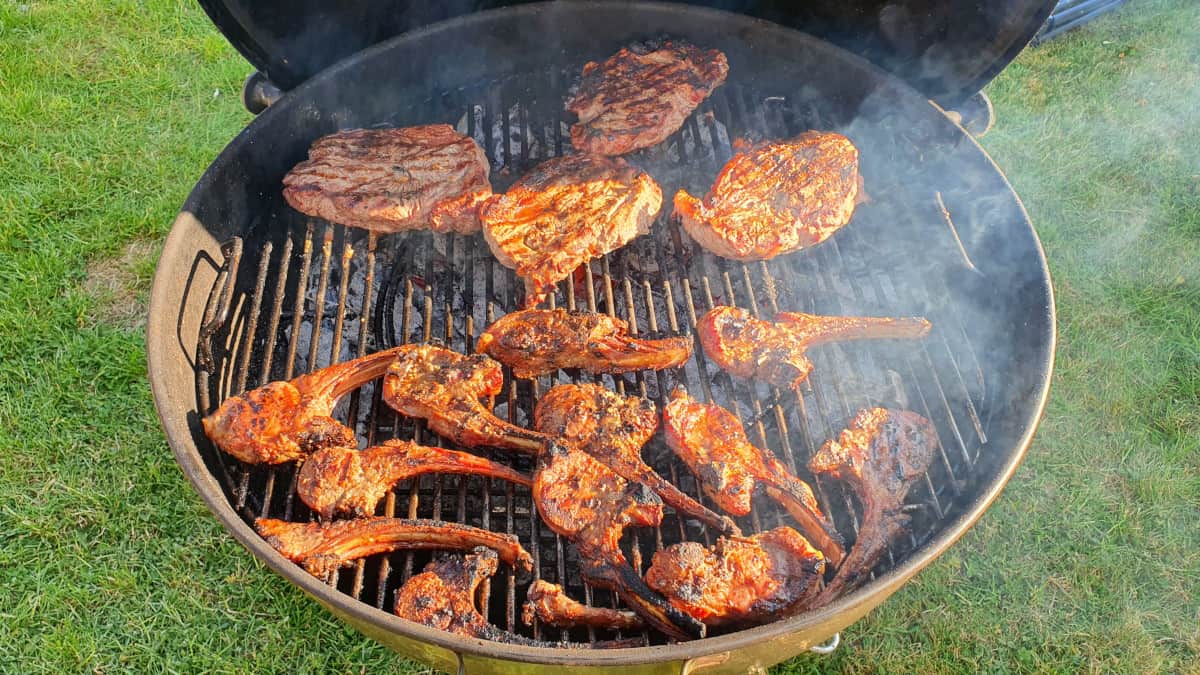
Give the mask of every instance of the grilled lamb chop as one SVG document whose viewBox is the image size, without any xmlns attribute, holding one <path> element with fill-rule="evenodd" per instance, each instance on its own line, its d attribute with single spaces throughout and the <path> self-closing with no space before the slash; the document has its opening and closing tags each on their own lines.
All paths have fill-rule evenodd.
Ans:
<svg viewBox="0 0 1200 675">
<path fill-rule="evenodd" d="M 561 586 L 539 579 L 530 584 L 527 594 L 527 601 L 523 607 L 522 620 L 528 625 L 532 625 L 535 618 L 543 624 L 557 628 L 588 627 L 604 630 L 619 631 L 640 631 L 646 626 L 640 617 L 632 611 L 587 606 L 569 597 Z"/>
<path fill-rule="evenodd" d="M 657 430 L 658 416 L 654 404 L 647 399 L 622 396 L 597 384 L 564 384 L 553 387 L 538 402 L 534 412 L 535 428 L 565 444 L 588 454 L 628 481 L 645 485 L 678 511 L 710 525 L 725 533 L 739 533 L 737 526 L 728 518 L 712 512 L 680 490 L 653 470 L 641 457 L 641 449 Z"/>
<path fill-rule="evenodd" d="M 728 63 L 725 55 L 717 50 L 702 50 L 684 41 L 667 40 L 635 44 L 622 49 L 602 63 L 590 62 L 584 66 L 579 87 L 564 107 L 577 115 L 579 120 L 570 130 L 572 144 L 581 151 L 601 155 L 621 155 L 658 144 L 680 128 L 686 118 L 714 89 L 723 84 L 728 73 Z"/>
<path fill-rule="evenodd" d="M 621 246 L 638 236 L 646 233 L 661 207 L 661 189 L 649 175 L 620 159 L 585 155 L 569 155 L 550 159 L 536 166 L 502 195 L 493 196 L 480 209 L 484 235 L 495 257 L 504 265 L 515 270 L 526 282 L 526 305 L 532 307 L 552 291 L 555 283 L 565 278 L 581 265 Z"/>
<path fill-rule="evenodd" d="M 777 314 L 773 323 L 754 318 L 744 309 L 718 305 L 698 320 L 696 328 L 705 354 L 724 370 L 739 377 L 761 379 L 776 386 L 787 387 L 796 391 L 812 370 L 813 365 L 806 356 L 807 347 L 838 341 L 865 339 L 916 339 L 927 336 L 932 325 L 923 318 L 843 317 L 784 312 Z"/>
<path fill-rule="evenodd" d="M 629 337 L 627 323 L 620 319 L 597 313 L 569 312 L 562 309 L 546 310 L 529 309 L 505 315 L 488 327 L 479 337 L 476 349 L 512 367 L 517 378 L 529 378 L 552 372 L 560 368 L 577 368 L 593 374 L 604 373 L 618 374 L 639 370 L 656 370 L 677 367 L 685 363 L 691 357 L 692 341 L 688 336 L 648 341 Z"/>
<path fill-rule="evenodd" d="M 532 483 L 530 478 L 508 467 L 468 453 L 428 446 L 400 440 L 389 440 L 380 445 L 359 451 L 355 448 L 337 447 L 326 448 L 316 453 L 305 462 L 298 475 L 297 492 L 302 501 L 326 520 L 343 513 L 359 516 L 372 515 L 380 499 L 399 481 L 425 474 L 441 473 L 456 474 L 471 474 L 500 479 L 528 486 Z"/>
<path fill-rule="evenodd" d="M 847 137 L 838 134 L 809 131 L 791 140 L 758 144 L 738 152 L 727 162 L 702 202 L 682 189 L 674 196 L 674 209 L 686 232 L 702 246 L 716 255 L 742 261 L 763 260 L 819 244 L 849 222 L 859 196 L 858 151 Z"/>
<path fill-rule="evenodd" d="M 249 464 L 276 464 L 300 459 L 321 448 L 335 446 L 357 447 L 357 441 L 353 431 L 330 417 L 340 397 L 382 375 L 399 352 L 394 349 L 379 352 L 299 376 L 289 381 L 276 381 L 227 399 L 212 413 L 201 421 L 206 434 L 220 449 Z"/>
<path fill-rule="evenodd" d="M 480 401 L 481 397 L 499 395 L 503 386 L 503 372 L 500 364 L 485 355 L 465 355 L 434 345 L 408 345 L 396 348 L 397 353 L 384 378 L 383 397 L 387 404 L 404 415 L 425 419 L 433 431 L 457 444 L 468 447 L 485 446 L 505 448 L 535 455 L 546 441 L 543 435 L 503 421 L 493 415 Z"/>
<path fill-rule="evenodd" d="M 668 547 L 656 553 L 645 577 L 648 585 L 665 595 L 674 606 L 711 627 L 754 625 L 781 618 L 805 608 L 811 603 L 820 587 L 819 581 L 824 571 L 825 562 L 820 552 L 810 546 L 804 537 L 789 527 L 781 527 L 747 538 L 720 538 L 712 550 L 694 542 L 685 542 Z"/>
<path fill-rule="evenodd" d="M 937 433 L 930 421 L 913 412 L 874 408 L 861 410 L 837 439 L 828 441 L 810 460 L 809 467 L 815 474 L 826 474 L 846 482 L 856 494 L 864 509 L 856 541 L 834 578 L 817 599 L 817 604 L 825 604 L 864 582 L 893 538 L 905 530 L 910 520 L 903 507 L 910 488 L 926 471 L 937 448 Z"/>
<path fill-rule="evenodd" d="M 384 233 L 420 229 L 468 234 L 479 230 L 478 204 L 493 194 L 488 180 L 489 164 L 483 149 L 471 138 L 458 133 L 448 124 L 436 124 L 394 129 L 363 129 L 342 131 L 318 139 L 309 150 L 309 159 L 295 166 L 284 178 L 284 197 L 297 211 L 338 223 Z"/>
<path fill-rule="evenodd" d="M 592 585 L 613 590 L 650 625 L 677 639 L 704 637 L 704 625 L 674 608 L 663 598 L 650 589 L 627 560 L 619 544 L 626 526 L 652 527 L 660 524 L 663 516 L 663 505 L 657 496 L 642 484 L 628 482 L 584 452 L 552 442 L 540 456 L 532 493 L 539 514 L 548 527 L 575 544 L 581 561 L 583 579 Z"/>
<path fill-rule="evenodd" d="M 827 517 L 822 512 L 809 485 L 795 476 L 768 450 L 758 448 L 750 443 L 741 423 L 731 412 L 716 404 L 704 404 L 691 398 L 682 387 L 677 387 L 663 413 L 664 428 L 667 445 L 687 464 L 698 478 L 704 491 L 723 511 L 740 516 L 750 513 L 754 488 L 761 482 L 770 497 L 783 505 L 798 523 L 801 529 L 835 565 L 844 555 L 842 540 Z"/>
<path fill-rule="evenodd" d="M 301 565 L 314 576 L 325 578 L 337 568 L 348 565 L 355 560 L 379 553 L 386 553 L 398 550 L 444 550 L 448 549 L 469 550 L 480 545 L 495 550 L 506 563 L 526 571 L 532 570 L 532 560 L 515 536 L 448 522 L 377 517 L 371 517 L 327 523 L 297 523 L 261 518 L 256 521 L 256 530 L 286 558 Z"/>
</svg>

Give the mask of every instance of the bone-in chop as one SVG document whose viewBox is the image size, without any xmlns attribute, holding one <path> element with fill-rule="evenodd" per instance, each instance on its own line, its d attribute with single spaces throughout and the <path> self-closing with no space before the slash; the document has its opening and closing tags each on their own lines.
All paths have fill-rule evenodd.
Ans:
<svg viewBox="0 0 1200 675">
<path fill-rule="evenodd" d="M 808 347 L 838 341 L 869 339 L 916 339 L 927 336 L 932 326 L 925 318 L 856 317 L 822 316 L 790 312 L 778 312 L 773 323 L 755 318 L 747 310 L 726 306 L 716 306 L 699 319 L 696 328 L 705 354 L 724 370 L 739 377 L 760 379 L 776 386 L 797 389 L 812 371 L 813 365 L 806 355 Z"/>
<path fill-rule="evenodd" d="M 751 444 L 740 421 L 729 411 L 717 404 L 705 404 L 691 398 L 682 387 L 677 387 L 664 409 L 663 418 L 666 443 L 689 467 L 698 478 L 705 493 L 724 511 L 739 516 L 749 514 L 755 485 L 762 483 L 771 498 L 782 504 L 797 522 L 807 537 L 836 565 L 844 555 L 842 540 L 827 517 L 822 512 L 809 485 L 791 473 L 770 451 Z"/>
<path fill-rule="evenodd" d="M 641 450 L 658 428 L 658 414 L 653 402 L 642 398 L 622 396 L 602 386 L 590 384 L 564 384 L 551 388 L 538 402 L 534 411 L 535 429 L 589 455 L 626 480 L 645 485 L 680 513 L 697 519 L 726 533 L 740 533 L 731 520 L 708 509 L 658 474 L 642 459 Z"/>
<path fill-rule="evenodd" d="M 742 261 L 763 260 L 819 244 L 850 221 L 860 194 L 857 150 L 848 138 L 839 134 L 810 131 L 790 140 L 761 143 L 739 151 L 727 162 L 704 199 L 700 200 L 681 189 L 674 197 L 674 209 L 685 231 L 702 246 L 716 255 Z"/>
<path fill-rule="evenodd" d="M 567 277 L 581 265 L 620 247 L 647 231 L 661 208 L 662 190 L 649 174 L 628 164 L 622 159 L 577 154 L 553 158 L 536 166 L 503 194 L 492 197 L 480 209 L 484 236 L 497 260 L 517 273 L 526 283 L 526 306 L 533 307 L 552 291 L 555 283 Z"/>
<path fill-rule="evenodd" d="M 499 395 L 503 386 L 503 372 L 500 364 L 483 354 L 465 355 L 434 345 L 407 345 L 396 348 L 396 357 L 388 369 L 383 383 L 383 399 L 390 407 L 407 416 L 424 419 L 435 433 L 465 447 L 489 446 L 536 454 L 545 442 L 545 436 L 501 420 L 492 414 L 480 401 L 481 397 Z"/>
<path fill-rule="evenodd" d="M 589 627 L 602 630 L 621 631 L 641 631 L 645 626 L 643 620 L 634 612 L 609 608 L 588 606 L 569 597 L 561 586 L 540 579 L 534 581 L 530 586 L 527 593 L 527 600 L 523 607 L 522 618 L 527 625 L 532 625 L 535 618 L 543 624 L 558 628 Z"/>
<path fill-rule="evenodd" d="M 576 114 L 580 121 L 570 129 L 572 145 L 583 152 L 605 155 L 618 155 L 659 144 L 680 128 L 688 115 L 717 87 L 725 81 L 728 71 L 727 57 L 718 50 L 703 50 L 679 39 L 639 43 L 623 48 L 603 62 L 589 62 L 584 67 L 578 89 L 566 103 L 566 109 Z"/>
<path fill-rule="evenodd" d="M 685 542 L 668 547 L 656 553 L 645 577 L 648 585 L 665 595 L 674 606 L 711 627 L 753 625 L 785 617 L 807 607 L 820 589 L 819 581 L 825 567 L 825 559 L 799 533 L 788 527 L 781 527 L 747 538 L 719 538 L 713 550 L 695 542 Z"/>
<path fill-rule="evenodd" d="M 325 578 L 333 571 L 354 561 L 371 555 L 399 550 L 470 550 L 481 545 L 494 550 L 507 564 L 526 571 L 532 569 L 532 559 L 515 536 L 442 521 L 371 517 L 327 523 L 295 523 L 272 519 L 257 519 L 256 524 L 257 531 L 285 557 L 301 565 L 314 576 Z"/>
<path fill-rule="evenodd" d="M 534 309 L 528 309 L 505 315 L 492 324 L 479 336 L 476 347 L 478 352 L 485 353 L 511 367 L 517 378 L 531 378 L 563 368 L 577 368 L 593 374 L 604 373 L 616 374 L 640 370 L 658 370 L 681 366 L 691 357 L 692 339 L 687 337 L 646 340 L 629 337 L 626 321 L 605 314 Z"/>
<path fill-rule="evenodd" d="M 825 474 L 846 482 L 856 494 L 864 507 L 856 541 L 833 579 L 817 599 L 817 604 L 825 604 L 859 585 L 865 580 L 892 540 L 907 528 L 910 518 L 903 508 L 905 499 L 911 487 L 926 471 L 938 446 L 936 431 L 930 421 L 913 412 L 878 408 L 861 410 L 836 440 L 830 440 L 810 459 L 809 468 L 816 474 Z"/>
<path fill-rule="evenodd" d="M 219 448 L 244 462 L 254 464 L 276 464 L 303 458 L 321 448 L 333 446 L 355 447 L 357 443 L 354 432 L 330 416 L 340 397 L 382 375 L 399 351 L 393 349 L 379 352 L 299 376 L 289 381 L 276 381 L 227 399 L 213 413 L 201 420 L 206 434 Z"/>
<path fill-rule="evenodd" d="M 304 463 L 298 475 L 297 494 L 304 503 L 327 520 L 338 514 L 361 516 L 370 515 L 384 495 L 399 481 L 421 475 L 438 473 L 474 475 L 500 479 L 528 486 L 532 483 L 530 478 L 508 467 L 469 453 L 422 445 L 402 440 L 390 440 L 376 446 L 362 450 L 343 447 L 330 447 L 317 452 Z"/>
<path fill-rule="evenodd" d="M 284 178 L 284 197 L 292 207 L 303 213 L 347 225 L 384 233 L 427 228 L 439 232 L 456 231 L 466 234 L 479 231 L 478 204 L 493 194 L 488 180 L 489 164 L 483 149 L 470 137 L 460 134 L 445 123 L 404 128 L 347 130 L 320 138 L 310 148 L 309 159 L 295 166 Z"/>
<path fill-rule="evenodd" d="M 627 481 L 584 452 L 552 442 L 539 457 L 539 467 L 534 479 L 533 496 L 539 514 L 548 527 L 575 544 L 581 562 L 583 579 L 590 584 L 615 591 L 628 606 L 644 618 L 648 624 L 677 639 L 704 637 L 704 624 L 678 610 L 647 586 L 642 578 L 630 564 L 619 545 L 626 526 L 651 527 L 660 524 L 663 516 L 663 507 L 659 498 L 644 485 Z"/>
</svg>

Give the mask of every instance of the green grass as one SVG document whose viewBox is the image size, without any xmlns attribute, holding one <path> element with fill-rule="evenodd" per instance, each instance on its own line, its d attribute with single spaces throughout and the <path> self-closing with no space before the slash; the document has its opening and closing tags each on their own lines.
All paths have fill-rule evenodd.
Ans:
<svg viewBox="0 0 1200 675">
<path fill-rule="evenodd" d="M 56 3 L 0 1 L 0 672 L 234 671 L 347 672 L 408 670 L 414 666 L 346 627 L 256 561 L 220 529 L 179 473 L 158 426 L 147 385 L 140 323 L 155 253 L 190 185 L 248 119 L 236 96 L 247 67 L 193 2 L 82 0 Z M 784 667 L 789 672 L 1200 672 L 1200 148 L 1200 6 L 1186 0 L 1144 0 L 1053 43 L 1025 52 L 990 88 L 1000 122 L 985 142 L 1026 202 L 1048 252 L 1059 304 L 1060 345 L 1052 398 L 1034 447 L 1004 495 L 965 538 L 878 611 L 844 633 L 843 647 L 832 657 L 800 657 Z"/>
</svg>

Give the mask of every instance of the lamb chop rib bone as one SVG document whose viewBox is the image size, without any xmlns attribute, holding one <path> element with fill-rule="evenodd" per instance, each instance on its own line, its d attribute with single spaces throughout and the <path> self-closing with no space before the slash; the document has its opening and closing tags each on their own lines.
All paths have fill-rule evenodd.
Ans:
<svg viewBox="0 0 1200 675">
<path fill-rule="evenodd" d="M 567 628 L 582 626 L 605 630 L 624 631 L 639 631 L 645 628 L 645 622 L 634 612 L 601 607 L 587 606 L 569 597 L 561 586 L 539 579 L 531 584 L 527 592 L 527 601 L 523 607 L 522 618 L 527 625 L 532 625 L 535 618 L 543 624 L 559 628 Z"/>
</svg>

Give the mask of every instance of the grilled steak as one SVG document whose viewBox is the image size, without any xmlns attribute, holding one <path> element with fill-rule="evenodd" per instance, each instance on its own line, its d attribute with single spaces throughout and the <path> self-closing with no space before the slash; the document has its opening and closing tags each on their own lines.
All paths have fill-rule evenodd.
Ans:
<svg viewBox="0 0 1200 675">
<path fill-rule="evenodd" d="M 702 246 L 716 255 L 742 261 L 764 260 L 818 244 L 849 222 L 860 193 L 857 150 L 847 137 L 838 134 L 809 131 L 791 140 L 758 144 L 737 153 L 727 162 L 702 202 L 682 189 L 674 196 L 674 209 L 687 233 Z"/>
<path fill-rule="evenodd" d="M 602 63 L 590 62 L 584 66 L 580 86 L 564 107 L 578 116 L 579 121 L 570 130 L 572 144 L 581 151 L 604 155 L 621 155 L 658 144 L 680 128 L 687 116 L 717 87 L 724 83 L 729 68 L 725 54 L 717 50 L 704 50 L 682 41 L 668 40 L 655 43 L 643 43 L 623 48 Z"/>
<path fill-rule="evenodd" d="M 342 131 L 318 139 L 309 150 L 309 159 L 295 166 L 284 178 L 284 197 L 297 211 L 338 223 L 384 233 L 418 229 L 470 233 L 479 230 L 477 206 L 492 193 L 488 180 L 489 164 L 484 152 L 472 138 L 459 134 L 450 125 L 438 124 L 394 129 L 363 129 Z"/>
<path fill-rule="evenodd" d="M 583 155 L 569 155 L 551 159 L 537 166 L 502 195 L 494 196 L 480 209 L 484 235 L 493 253 L 502 264 L 514 269 L 526 282 L 526 305 L 533 306 L 580 265 L 622 246 L 639 235 L 645 234 L 661 207 L 661 189 L 649 175 L 620 159 Z"/>
</svg>

